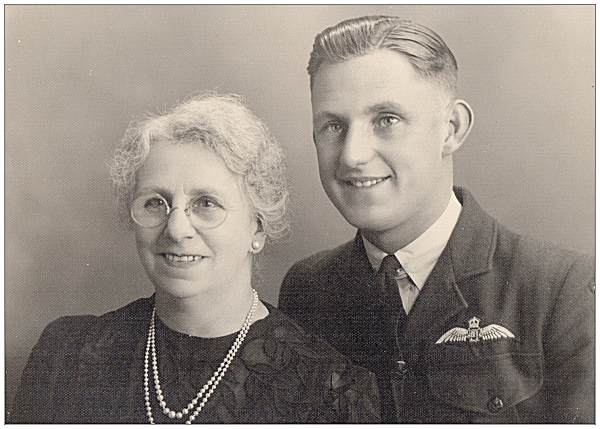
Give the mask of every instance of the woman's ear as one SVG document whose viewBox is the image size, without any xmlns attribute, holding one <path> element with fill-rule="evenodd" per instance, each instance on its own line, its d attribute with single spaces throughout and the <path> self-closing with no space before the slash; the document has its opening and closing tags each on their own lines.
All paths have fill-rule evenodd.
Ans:
<svg viewBox="0 0 600 429">
<path fill-rule="evenodd" d="M 469 134 L 472 128 L 474 120 L 474 116 L 473 111 L 467 102 L 461 99 L 457 99 L 453 103 L 450 113 L 448 123 L 448 132 L 442 148 L 442 156 L 445 157 L 450 155 L 460 147 Z"/>
</svg>

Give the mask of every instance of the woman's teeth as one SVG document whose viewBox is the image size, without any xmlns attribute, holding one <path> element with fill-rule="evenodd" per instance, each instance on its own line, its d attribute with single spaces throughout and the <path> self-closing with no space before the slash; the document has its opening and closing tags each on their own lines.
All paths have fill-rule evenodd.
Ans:
<svg viewBox="0 0 600 429">
<path fill-rule="evenodd" d="M 203 258 L 201 256 L 193 255 L 181 255 L 181 256 L 173 254 L 167 254 L 164 254 L 165 257 L 168 261 L 173 262 L 192 262 L 199 261 Z"/>
<path fill-rule="evenodd" d="M 385 180 L 385 178 L 377 178 L 379 179 L 365 180 L 352 180 L 348 181 L 352 186 L 361 187 L 370 187 L 375 185 Z"/>
</svg>

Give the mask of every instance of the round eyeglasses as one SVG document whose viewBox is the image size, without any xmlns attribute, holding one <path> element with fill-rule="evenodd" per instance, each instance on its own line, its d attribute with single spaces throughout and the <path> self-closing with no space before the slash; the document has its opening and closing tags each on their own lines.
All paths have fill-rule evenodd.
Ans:
<svg viewBox="0 0 600 429">
<path fill-rule="evenodd" d="M 139 225 L 143 227 L 150 228 L 159 226 L 167 221 L 171 212 L 179 207 L 170 207 L 166 199 L 159 194 L 155 193 L 141 195 L 134 199 L 130 211 L 132 219 Z M 191 222 L 194 227 L 204 229 L 214 228 L 222 224 L 227 216 L 227 212 L 225 208 L 213 198 L 205 195 L 201 195 L 193 198 L 189 201 L 184 209 L 184 213 L 189 217 Z"/>
</svg>

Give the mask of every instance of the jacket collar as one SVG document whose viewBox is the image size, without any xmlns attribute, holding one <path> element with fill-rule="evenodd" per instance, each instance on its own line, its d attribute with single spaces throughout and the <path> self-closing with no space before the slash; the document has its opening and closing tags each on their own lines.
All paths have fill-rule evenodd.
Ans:
<svg viewBox="0 0 600 429">
<path fill-rule="evenodd" d="M 497 222 L 481 208 L 469 191 L 459 187 L 454 187 L 454 191 L 462 207 L 461 213 L 446 247 L 442 253 L 436 266 L 445 263 L 451 264 L 455 282 L 460 283 L 469 277 L 487 272 L 491 269 L 496 244 L 497 232 Z M 357 278 L 363 280 L 373 280 L 374 273 L 367 256 L 359 230 L 353 241 L 345 244 L 342 251 L 342 257 L 338 266 L 340 273 L 347 278 Z"/>
<path fill-rule="evenodd" d="M 358 230 L 353 241 L 345 243 L 341 248 L 333 263 L 337 266 L 336 273 L 337 277 L 336 281 L 326 283 L 328 290 L 334 284 L 343 289 L 342 295 L 350 295 L 356 298 L 356 295 L 363 295 L 368 294 L 375 278 L 375 273 L 368 259 L 362 238 Z"/>
<path fill-rule="evenodd" d="M 467 190 L 456 186 L 454 191 L 463 207 L 462 211 L 445 251 L 449 251 L 456 280 L 459 284 L 469 277 L 490 271 L 496 246 L 497 232 L 497 222 L 483 210 Z"/>
<path fill-rule="evenodd" d="M 415 332 L 423 332 L 437 329 L 451 318 L 469 307 L 460 289 L 470 277 L 486 273 L 491 270 L 496 243 L 497 223 L 493 218 L 486 214 L 467 190 L 455 186 L 454 191 L 462 206 L 461 214 L 446 246 L 417 299 L 411 311 L 406 331 Z M 367 294 L 374 280 L 375 274 L 368 260 L 360 234 L 358 232 L 354 240 L 344 245 L 338 265 L 339 273 L 344 281 L 338 284 L 345 287 L 344 294 L 350 293 L 354 296 Z"/>
<path fill-rule="evenodd" d="M 468 310 L 469 304 L 463 294 L 473 277 L 487 273 L 492 269 L 492 262 L 496 246 L 497 222 L 484 212 L 468 191 L 457 187 L 454 190 L 463 207 L 460 217 L 447 245 L 426 282 L 422 291 L 417 298 L 409 316 L 406 328 L 408 350 L 418 351 L 417 338 L 434 342 L 439 333 L 443 331 L 452 318 Z M 419 336 L 409 334 L 412 332 L 419 332 Z"/>
</svg>

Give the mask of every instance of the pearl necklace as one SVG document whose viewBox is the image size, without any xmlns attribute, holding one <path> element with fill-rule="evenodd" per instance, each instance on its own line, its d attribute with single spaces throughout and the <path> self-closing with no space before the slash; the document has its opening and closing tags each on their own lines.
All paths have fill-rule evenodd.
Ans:
<svg viewBox="0 0 600 429">
<path fill-rule="evenodd" d="M 153 308 L 148 334 L 144 363 L 144 394 L 146 413 L 150 424 L 154 424 L 154 420 L 150 400 L 149 375 L 149 355 L 152 354 L 152 367 L 156 397 L 160 407 L 165 415 L 172 419 L 176 418 L 181 419 L 185 416 L 189 416 L 185 423 L 190 424 L 194 421 L 207 402 L 226 372 L 245 338 L 251 324 L 253 316 L 257 306 L 258 300 L 258 295 L 256 290 L 252 289 L 253 299 L 251 307 L 248 313 L 235 341 L 229 350 L 226 356 L 212 376 L 197 393 L 187 406 L 180 411 L 174 411 L 167 407 L 161 386 L 160 384 L 155 341 L 155 308 Z"/>
</svg>

